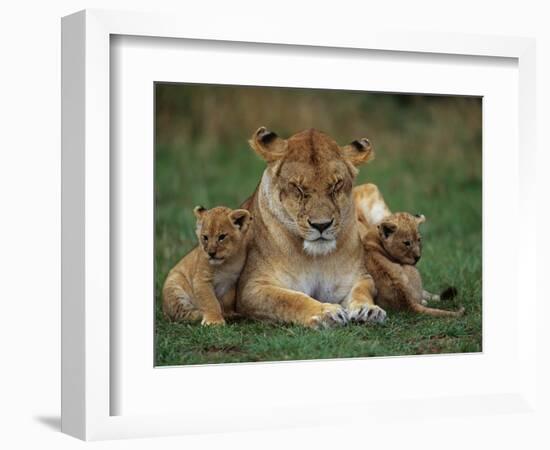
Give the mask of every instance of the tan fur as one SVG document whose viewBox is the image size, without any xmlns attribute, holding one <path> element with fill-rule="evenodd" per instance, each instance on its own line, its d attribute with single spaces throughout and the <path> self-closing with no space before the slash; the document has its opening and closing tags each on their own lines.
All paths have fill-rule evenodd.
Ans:
<svg viewBox="0 0 550 450">
<path fill-rule="evenodd" d="M 383 219 L 392 213 L 386 204 L 382 195 L 376 185 L 371 183 L 364 184 L 354 187 L 353 191 L 353 195 L 356 211 L 357 220 L 363 225 L 368 227 L 370 225 L 378 225 Z"/>
<path fill-rule="evenodd" d="M 204 325 L 225 323 L 224 316 L 229 316 L 235 312 L 235 291 L 236 283 L 246 260 L 246 249 L 251 230 L 249 225 L 251 220 L 250 212 L 243 210 L 234 210 L 224 207 L 218 207 L 208 210 L 197 206 L 194 211 L 197 221 L 196 233 L 200 244 L 179 261 L 169 273 L 163 288 L 163 312 L 168 319 L 175 321 L 188 321 L 201 320 Z"/>
<path fill-rule="evenodd" d="M 384 199 L 380 191 L 376 185 L 371 183 L 367 183 L 354 187 L 353 194 L 357 221 L 358 221 L 361 238 L 363 239 L 371 226 L 376 226 L 385 218 L 392 214 Z M 424 290 L 422 304 L 426 305 L 428 301 L 440 301 L 440 296 Z"/>
<path fill-rule="evenodd" d="M 357 166 L 373 158 L 373 150 L 369 141 L 364 138 L 342 148 L 327 135 L 311 128 L 284 140 L 261 126 L 250 140 L 251 147 L 268 163 L 255 193 L 243 205 L 254 216 L 252 240 L 246 264 L 238 284 L 237 310 L 248 316 L 315 327 L 345 324 L 349 320 L 383 322 L 386 313 L 374 304 L 375 285 L 363 266 L 364 250 L 360 240 L 352 196 L 352 188 Z"/>
<path fill-rule="evenodd" d="M 416 216 L 406 213 L 396 213 L 388 216 L 376 226 L 370 225 L 368 231 L 363 240 L 366 250 L 366 267 L 375 280 L 377 291 L 375 300 L 377 304 L 384 308 L 396 310 L 409 310 L 419 313 L 442 317 L 447 316 L 454 317 L 461 316 L 464 311 L 463 307 L 457 311 L 447 311 L 424 306 L 425 300 L 431 299 L 432 294 L 423 290 L 421 276 L 415 265 L 421 256 L 421 237 L 417 226 L 425 221 L 424 216 Z"/>
</svg>

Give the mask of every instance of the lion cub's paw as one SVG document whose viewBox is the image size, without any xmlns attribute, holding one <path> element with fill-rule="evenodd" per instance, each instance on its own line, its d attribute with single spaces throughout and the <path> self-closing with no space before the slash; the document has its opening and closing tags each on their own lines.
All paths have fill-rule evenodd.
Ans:
<svg viewBox="0 0 550 450">
<path fill-rule="evenodd" d="M 313 328 L 325 328 L 337 326 L 343 326 L 347 324 L 349 320 L 346 310 L 339 304 L 322 303 L 322 310 L 320 314 L 315 315 L 310 318 L 308 325 Z"/>
<path fill-rule="evenodd" d="M 212 325 L 225 325 L 225 321 L 223 317 L 219 316 L 207 316 L 205 315 L 201 321 L 201 325 L 209 326 Z"/>
<path fill-rule="evenodd" d="M 361 322 L 382 323 L 385 321 L 387 314 L 385 310 L 376 305 L 363 304 L 363 305 L 354 306 L 350 306 L 348 310 L 348 315 L 351 321 Z"/>
</svg>

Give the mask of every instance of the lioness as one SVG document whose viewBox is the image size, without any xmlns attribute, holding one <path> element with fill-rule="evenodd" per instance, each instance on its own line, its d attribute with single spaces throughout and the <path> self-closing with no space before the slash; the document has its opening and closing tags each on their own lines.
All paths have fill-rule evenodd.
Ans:
<svg viewBox="0 0 550 450">
<path fill-rule="evenodd" d="M 235 312 L 235 301 L 236 283 L 246 260 L 246 249 L 250 234 L 250 212 L 242 209 L 234 210 L 224 207 L 218 207 L 208 210 L 198 205 L 194 210 L 196 218 L 196 233 L 200 244 L 180 260 L 167 276 L 163 289 L 163 311 L 166 318 L 175 321 L 185 321 L 202 320 L 203 325 L 225 324 L 224 316 Z"/>
<path fill-rule="evenodd" d="M 366 265 L 369 272 L 373 277 L 377 288 L 376 303 L 388 309 L 403 310 L 440 317 L 457 317 L 463 314 L 464 308 L 454 311 L 448 311 L 425 306 L 428 300 L 435 300 L 431 294 L 423 290 L 421 275 L 415 266 L 421 256 L 421 238 L 418 227 L 426 218 L 422 215 L 413 215 L 402 212 L 387 215 L 377 226 L 370 225 L 364 239 L 364 243 L 366 250 Z"/>
<path fill-rule="evenodd" d="M 254 151 L 268 163 L 255 193 L 242 205 L 254 216 L 252 240 L 247 260 L 238 284 L 237 311 L 248 316 L 315 327 L 345 324 L 348 320 L 382 322 L 386 316 L 385 311 L 373 303 L 375 289 L 372 277 L 368 274 L 363 263 L 364 250 L 360 240 L 352 196 L 353 182 L 358 172 L 356 167 L 373 159 L 373 149 L 368 139 L 363 138 L 341 148 L 329 135 L 313 129 L 305 130 L 284 140 L 262 126 L 253 135 L 249 142 Z"/>
</svg>

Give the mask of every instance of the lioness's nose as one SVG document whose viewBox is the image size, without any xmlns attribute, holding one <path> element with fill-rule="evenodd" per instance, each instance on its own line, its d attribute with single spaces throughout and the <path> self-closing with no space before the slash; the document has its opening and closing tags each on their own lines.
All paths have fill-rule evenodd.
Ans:
<svg viewBox="0 0 550 450">
<path fill-rule="evenodd" d="M 333 219 L 329 221 L 317 222 L 311 222 L 308 218 L 308 222 L 311 227 L 316 229 L 321 233 L 328 228 L 333 224 Z"/>
</svg>

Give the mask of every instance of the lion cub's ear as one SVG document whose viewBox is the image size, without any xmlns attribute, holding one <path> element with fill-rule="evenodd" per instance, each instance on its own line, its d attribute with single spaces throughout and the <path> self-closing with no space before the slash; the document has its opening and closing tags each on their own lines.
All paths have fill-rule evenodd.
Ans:
<svg viewBox="0 0 550 450">
<path fill-rule="evenodd" d="M 268 163 L 276 161 L 282 157 L 286 153 L 287 147 L 287 141 L 278 137 L 276 133 L 270 131 L 265 127 L 260 127 L 253 135 L 249 141 L 250 145 L 254 151 Z"/>
<path fill-rule="evenodd" d="M 416 220 L 417 224 L 421 224 L 425 222 L 426 220 L 425 216 L 422 214 L 415 214 L 415 216 L 414 216 Z"/>
<path fill-rule="evenodd" d="M 247 230 L 251 220 L 251 216 L 249 211 L 242 209 L 238 209 L 229 213 L 229 218 L 234 227 L 238 229 L 243 232 Z"/>
<path fill-rule="evenodd" d="M 195 216 L 198 220 L 202 219 L 203 214 L 208 210 L 202 206 L 196 206 L 193 211 L 193 212 Z"/>
<path fill-rule="evenodd" d="M 356 167 L 369 161 L 374 159 L 374 149 L 370 141 L 366 138 L 362 138 L 353 142 L 343 147 L 342 146 L 342 151 L 346 158 Z"/>
<path fill-rule="evenodd" d="M 396 224 L 392 222 L 384 221 L 378 225 L 379 232 L 382 237 L 387 238 L 398 229 Z"/>
</svg>

